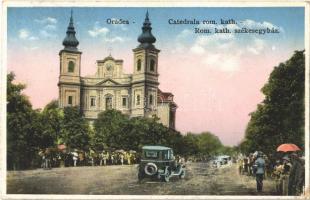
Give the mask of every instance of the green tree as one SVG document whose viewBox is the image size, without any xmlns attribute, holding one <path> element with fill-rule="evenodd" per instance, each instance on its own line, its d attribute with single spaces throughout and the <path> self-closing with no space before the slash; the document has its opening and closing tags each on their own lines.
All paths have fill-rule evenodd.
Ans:
<svg viewBox="0 0 310 200">
<path fill-rule="evenodd" d="M 183 138 L 183 155 L 190 156 L 208 157 L 220 154 L 220 153 L 224 153 L 226 154 L 228 152 L 225 152 L 224 147 L 219 138 L 213 134 L 209 132 L 204 132 L 200 133 L 187 133 Z"/>
<path fill-rule="evenodd" d="M 55 146 L 55 145 L 63 143 L 61 136 L 61 133 L 63 126 L 64 115 L 63 110 L 58 107 L 58 101 L 56 100 L 52 100 L 51 102 L 47 104 L 41 113 L 41 117 L 42 123 L 44 127 L 43 131 L 43 135 L 47 138 L 43 140 L 45 141 L 49 141 L 50 146 Z"/>
<path fill-rule="evenodd" d="M 134 117 L 136 118 L 131 118 L 129 124 L 128 123 L 129 128 L 127 129 L 128 131 L 126 135 L 127 150 L 128 149 L 132 149 L 138 151 L 140 151 L 143 145 L 150 144 L 154 144 L 154 142 L 153 142 L 155 138 L 148 138 L 148 134 L 149 128 L 148 119 L 140 117 Z"/>
<path fill-rule="evenodd" d="M 71 148 L 75 148 L 87 150 L 89 148 L 90 136 L 90 132 L 91 132 L 89 124 L 83 116 L 78 107 L 65 107 L 63 111 L 64 112 L 63 123 L 63 127 L 60 134 L 60 137 L 65 144 Z"/>
<path fill-rule="evenodd" d="M 131 118 L 127 115 L 122 114 L 120 111 L 114 110 L 109 110 L 102 112 L 98 115 L 98 119 L 94 123 L 94 133 L 92 137 L 92 145 L 96 148 L 104 148 L 108 147 L 116 149 L 135 150 L 140 151 L 143 145 L 164 145 L 169 146 L 174 148 L 177 153 L 182 150 L 182 137 L 180 133 L 171 129 L 169 129 L 157 121 L 160 120 L 155 116 L 151 118 L 137 117 Z"/>
<path fill-rule="evenodd" d="M 218 137 L 209 132 L 204 132 L 198 135 L 198 146 L 199 152 L 209 156 L 218 154 L 223 146 L 221 142 Z"/>
<path fill-rule="evenodd" d="M 168 136 L 164 138 L 166 138 L 166 142 L 165 145 L 170 147 L 174 149 L 175 154 L 183 155 L 187 152 L 186 151 L 184 147 L 184 144 L 183 135 L 179 132 L 175 130 L 169 128 L 167 134 Z"/>
<path fill-rule="evenodd" d="M 183 135 L 184 151 L 184 155 L 188 156 L 193 155 L 197 155 L 199 152 L 199 147 L 198 142 L 199 140 L 197 134 L 191 133 L 187 133 L 184 137 Z"/>
<path fill-rule="evenodd" d="M 110 148 L 115 148 L 119 149 L 124 147 L 127 144 L 124 144 L 124 139 L 125 141 L 127 136 L 124 134 L 131 130 L 126 130 L 127 128 L 130 129 L 128 125 L 129 118 L 127 115 L 123 115 L 120 111 L 114 110 L 107 110 L 107 111 L 99 113 L 97 118 L 94 122 L 94 133 L 92 139 L 92 143 L 95 148 L 100 149 L 109 147 Z"/>
<path fill-rule="evenodd" d="M 237 156 L 240 151 L 239 147 L 237 146 L 232 146 L 234 147 L 228 146 L 222 146 L 222 148 L 220 148 L 219 153 L 222 154 L 228 155 L 233 157 L 237 157 Z"/>
<path fill-rule="evenodd" d="M 261 104 L 259 104 L 256 111 L 250 114 L 251 118 L 247 126 L 245 139 L 241 144 L 243 151 L 252 152 L 256 150 L 260 150 L 268 153 L 272 153 L 276 150 L 277 146 L 283 143 L 294 143 L 303 149 L 304 145 L 304 112 L 305 106 L 304 102 L 305 64 L 304 51 L 295 51 L 294 55 L 289 60 L 284 63 L 280 63 L 271 73 L 268 81 L 261 90 L 265 96 L 265 98 Z"/>
<path fill-rule="evenodd" d="M 25 169 L 31 167 L 34 158 L 41 142 L 41 128 L 40 117 L 38 112 L 33 110 L 30 102 L 26 96 L 22 94 L 22 90 L 26 88 L 24 84 L 13 83 L 15 76 L 12 72 L 7 75 L 7 159 L 8 169 Z"/>
<path fill-rule="evenodd" d="M 130 119 L 129 125 L 127 130 L 131 131 L 127 132 L 124 138 L 127 138 L 127 141 L 123 143 L 127 144 L 127 149 L 131 149 L 140 151 L 142 146 L 147 145 L 160 145 L 172 147 L 177 154 L 182 153 L 182 135 L 178 132 L 172 129 L 167 128 L 163 124 L 159 123 L 159 118 L 155 116 L 151 118 L 145 118 L 139 117 Z"/>
<path fill-rule="evenodd" d="M 217 137 L 209 132 L 205 132 L 200 134 L 196 134 L 188 133 L 185 137 L 179 132 L 175 130 L 167 128 L 163 124 L 159 123 L 159 119 L 155 116 L 151 118 L 139 117 L 129 118 L 129 116 L 123 114 L 119 111 L 115 110 L 108 110 L 100 113 L 94 123 L 94 132 L 91 139 L 92 146 L 97 149 L 107 148 L 107 147 L 115 149 L 133 150 L 140 151 L 143 145 L 161 145 L 173 148 L 176 154 L 185 155 L 193 155 L 204 154 L 205 156 L 217 154 L 223 146 L 218 137 Z"/>
</svg>

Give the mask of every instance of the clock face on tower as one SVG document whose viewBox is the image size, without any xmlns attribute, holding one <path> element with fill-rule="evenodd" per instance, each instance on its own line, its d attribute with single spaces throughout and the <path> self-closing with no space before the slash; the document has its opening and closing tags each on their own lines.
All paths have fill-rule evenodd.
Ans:
<svg viewBox="0 0 310 200">
<path fill-rule="evenodd" d="M 108 63 L 107 68 L 108 71 L 112 71 L 113 65 L 109 64 Z"/>
<path fill-rule="evenodd" d="M 114 67 L 112 63 L 107 63 L 105 67 L 106 67 L 106 75 L 110 77 L 113 76 L 113 69 L 114 71 L 113 67 Z"/>
<path fill-rule="evenodd" d="M 106 68 L 108 69 L 106 70 L 110 72 L 113 71 L 113 65 L 111 64 L 107 64 Z"/>
</svg>

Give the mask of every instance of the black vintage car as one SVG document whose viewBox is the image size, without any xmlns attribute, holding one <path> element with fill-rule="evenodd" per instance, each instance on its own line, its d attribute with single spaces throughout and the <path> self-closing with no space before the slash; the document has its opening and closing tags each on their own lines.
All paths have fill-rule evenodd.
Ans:
<svg viewBox="0 0 310 200">
<path fill-rule="evenodd" d="M 139 166 L 138 175 L 138 179 L 141 180 L 146 177 L 155 177 L 162 180 L 166 182 L 168 182 L 171 177 L 175 176 L 179 176 L 180 178 L 184 178 L 185 176 L 185 165 L 180 163 L 177 163 L 173 154 L 173 150 L 171 148 L 162 146 L 144 146 L 142 149 L 141 160 Z"/>
</svg>

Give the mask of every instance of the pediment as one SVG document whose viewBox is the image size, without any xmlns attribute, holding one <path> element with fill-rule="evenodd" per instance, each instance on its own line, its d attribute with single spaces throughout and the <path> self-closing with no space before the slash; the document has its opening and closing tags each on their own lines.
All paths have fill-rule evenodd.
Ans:
<svg viewBox="0 0 310 200">
<path fill-rule="evenodd" d="M 106 79 L 102 81 L 101 81 L 95 85 L 109 86 L 118 85 L 119 85 L 119 83 L 111 79 Z"/>
</svg>

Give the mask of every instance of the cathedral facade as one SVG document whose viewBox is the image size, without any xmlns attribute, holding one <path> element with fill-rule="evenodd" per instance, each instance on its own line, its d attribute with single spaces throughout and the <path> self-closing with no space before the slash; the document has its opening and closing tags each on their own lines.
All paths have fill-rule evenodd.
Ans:
<svg viewBox="0 0 310 200">
<path fill-rule="evenodd" d="M 142 32 L 138 38 L 139 45 L 133 49 L 134 65 L 132 74 L 123 74 L 123 60 L 114 58 L 110 55 L 103 59 L 97 61 L 97 71 L 95 75 L 82 77 L 81 74 L 81 60 L 82 52 L 77 49 L 79 42 L 75 36 L 75 30 L 71 13 L 70 21 L 63 44 L 64 48 L 59 52 L 60 60 L 60 73 L 58 85 L 59 89 L 59 106 L 63 108 L 67 106 L 78 106 L 84 114 L 85 118 L 91 121 L 95 120 L 100 112 L 110 109 L 115 109 L 132 117 L 151 117 L 155 115 L 159 118 L 161 123 L 170 128 L 175 128 L 175 115 L 177 107 L 173 100 L 173 93 L 163 92 L 158 88 L 159 84 L 158 79 L 158 55 L 160 51 L 154 45 L 156 38 L 151 34 L 152 26 L 147 12 L 142 28 Z"/>
</svg>

